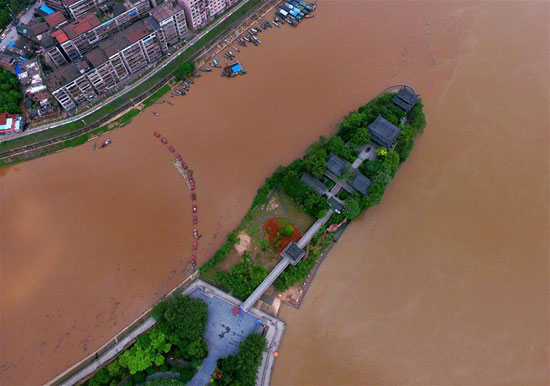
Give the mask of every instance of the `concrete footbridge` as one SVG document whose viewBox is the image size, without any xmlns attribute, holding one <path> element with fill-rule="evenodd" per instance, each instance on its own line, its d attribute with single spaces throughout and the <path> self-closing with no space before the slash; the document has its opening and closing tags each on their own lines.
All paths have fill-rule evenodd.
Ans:
<svg viewBox="0 0 550 386">
<path fill-rule="evenodd" d="M 340 205 L 340 209 L 344 204 L 336 197 L 344 185 L 348 182 L 342 179 L 335 184 L 330 191 L 327 192 L 328 201 L 331 207 L 323 217 L 318 219 L 306 232 L 297 243 L 293 242 L 289 243 L 283 250 L 281 254 L 282 259 L 254 291 L 245 301 L 241 306 L 241 310 L 247 311 L 252 307 L 261 296 L 274 282 L 278 277 L 286 268 L 289 264 L 296 265 L 306 254 L 305 249 L 307 245 L 313 237 L 327 222 L 336 209 L 332 205 L 330 200 L 336 200 Z M 356 171 L 363 162 L 369 158 L 370 146 L 364 146 L 360 151 L 359 155 L 351 165 L 351 168 Z"/>
<path fill-rule="evenodd" d="M 321 229 L 335 211 L 332 208 L 328 210 L 326 215 L 316 221 L 301 238 L 297 243 L 291 242 L 281 253 L 282 259 L 246 300 L 241 306 L 242 310 L 246 312 L 252 307 L 261 296 L 274 282 L 278 277 L 286 268 L 290 264 L 296 265 L 305 255 L 305 248 L 317 232 Z"/>
</svg>

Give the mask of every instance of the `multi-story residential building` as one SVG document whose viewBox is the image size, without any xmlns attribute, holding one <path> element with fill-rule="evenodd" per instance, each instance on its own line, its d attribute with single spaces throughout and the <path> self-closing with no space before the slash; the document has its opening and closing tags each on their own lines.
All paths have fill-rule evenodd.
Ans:
<svg viewBox="0 0 550 386">
<path fill-rule="evenodd" d="M 202 27 L 225 10 L 228 5 L 234 4 L 237 0 L 183 0 L 186 15 L 190 28 L 195 29 Z"/>
<path fill-rule="evenodd" d="M 148 0 L 139 0 L 134 3 L 132 7 L 103 23 L 101 23 L 95 14 L 90 13 L 52 33 L 51 36 L 56 39 L 57 45 L 48 50 L 48 54 L 55 65 L 59 67 L 76 58 L 84 54 L 96 46 L 100 41 L 105 39 L 141 18 L 147 16 L 150 6 Z"/>
<path fill-rule="evenodd" d="M 44 4 L 46 5 L 52 9 L 63 13 L 67 15 L 68 13 L 66 5 L 64 1 L 62 0 L 44 0 Z"/>
<path fill-rule="evenodd" d="M 120 82 L 151 64 L 159 60 L 163 54 L 159 31 L 154 28 L 148 20 L 135 22 L 122 31 L 99 43 L 98 47 L 90 51 L 84 56 L 60 68 L 49 76 L 47 83 L 53 95 L 66 110 L 70 110 L 83 103 L 93 101 L 101 94 L 116 86 Z"/>
<path fill-rule="evenodd" d="M 206 6 L 207 0 L 183 0 L 186 18 L 188 22 L 189 27 L 193 29 L 197 29 L 206 23 L 207 19 L 207 13 Z"/>
<path fill-rule="evenodd" d="M 157 35 L 164 51 L 168 51 L 168 48 L 184 40 L 188 37 L 188 32 L 183 4 L 175 0 L 169 0 L 151 10 L 151 23 L 157 31 Z"/>
<path fill-rule="evenodd" d="M 72 18 L 76 19 L 85 14 L 93 8 L 98 6 L 107 1 L 108 0 L 63 0 L 65 4 L 66 8 L 68 12 Z"/>
</svg>

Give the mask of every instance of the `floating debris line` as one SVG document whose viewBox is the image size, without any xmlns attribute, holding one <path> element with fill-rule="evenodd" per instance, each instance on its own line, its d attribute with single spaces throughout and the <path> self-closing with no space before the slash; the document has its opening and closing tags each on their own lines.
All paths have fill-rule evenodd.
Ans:
<svg viewBox="0 0 550 386">
<path fill-rule="evenodd" d="M 198 217 L 197 213 L 198 209 L 196 202 L 197 195 L 196 194 L 196 182 L 193 176 L 193 171 L 188 166 L 179 153 L 177 153 L 175 147 L 168 144 L 168 140 L 162 136 L 159 132 L 156 131 L 152 134 L 157 138 L 159 138 L 162 144 L 166 145 L 167 150 L 175 156 L 173 163 L 175 167 L 182 176 L 191 192 L 192 206 L 191 208 L 192 212 L 192 226 L 193 224 L 192 233 L 193 241 L 191 247 L 191 256 L 189 260 L 193 270 L 195 273 L 197 264 L 196 255 L 199 245 L 199 240 L 201 236 L 198 231 Z"/>
</svg>

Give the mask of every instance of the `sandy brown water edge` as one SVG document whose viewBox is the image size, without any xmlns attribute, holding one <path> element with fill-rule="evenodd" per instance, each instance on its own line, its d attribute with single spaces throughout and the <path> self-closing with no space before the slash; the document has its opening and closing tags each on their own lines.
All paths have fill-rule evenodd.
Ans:
<svg viewBox="0 0 550 386">
<path fill-rule="evenodd" d="M 289 323 L 274 376 L 274 384 L 356 384 L 425 383 L 465 384 L 492 383 L 543 384 L 548 382 L 548 127 L 548 24 L 548 3 L 405 3 L 397 2 L 321 1 L 315 18 L 294 29 L 284 28 L 263 33 L 261 47 L 244 49 L 239 57 L 249 72 L 247 76 L 225 81 L 217 76 L 202 76 L 188 96 L 174 100 L 175 106 L 157 105 L 158 119 L 146 112 L 126 127 L 108 134 L 114 143 L 104 152 L 92 152 L 87 145 L 10 168 L 0 179 L 1 384 L 40 384 L 93 351 L 180 281 L 182 264 L 188 257 L 190 238 L 189 193 L 171 163 L 170 155 L 151 134 L 158 129 L 174 144 L 194 170 L 198 181 L 201 240 L 200 263 L 206 260 L 243 216 L 262 180 L 278 166 L 294 159 L 321 134 L 328 135 L 343 115 L 376 95 L 389 84 L 407 82 L 422 92 L 429 124 L 407 163 L 402 167 L 381 204 L 351 226 L 322 267 L 300 312 L 284 308 L 281 317 Z"/>
</svg>

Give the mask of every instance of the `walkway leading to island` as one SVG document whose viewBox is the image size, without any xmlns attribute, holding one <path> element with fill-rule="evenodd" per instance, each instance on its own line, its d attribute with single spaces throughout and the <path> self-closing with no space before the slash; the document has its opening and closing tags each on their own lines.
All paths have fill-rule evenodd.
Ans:
<svg viewBox="0 0 550 386">
<path fill-rule="evenodd" d="M 242 310 L 246 312 L 252 307 L 261 296 L 275 281 L 284 270 L 291 264 L 291 260 L 284 256 L 282 259 L 253 292 L 244 302 L 241 307 Z M 305 249 L 313 237 L 328 221 L 334 212 L 334 208 L 330 208 L 324 216 L 316 221 L 299 240 L 296 244 L 300 249 Z M 360 152 L 358 156 L 351 166 L 355 171 L 368 158 L 369 150 L 368 152 L 365 146 Z M 332 189 L 327 193 L 328 198 L 337 196 L 342 187 L 340 184 L 336 183 Z"/>
</svg>

